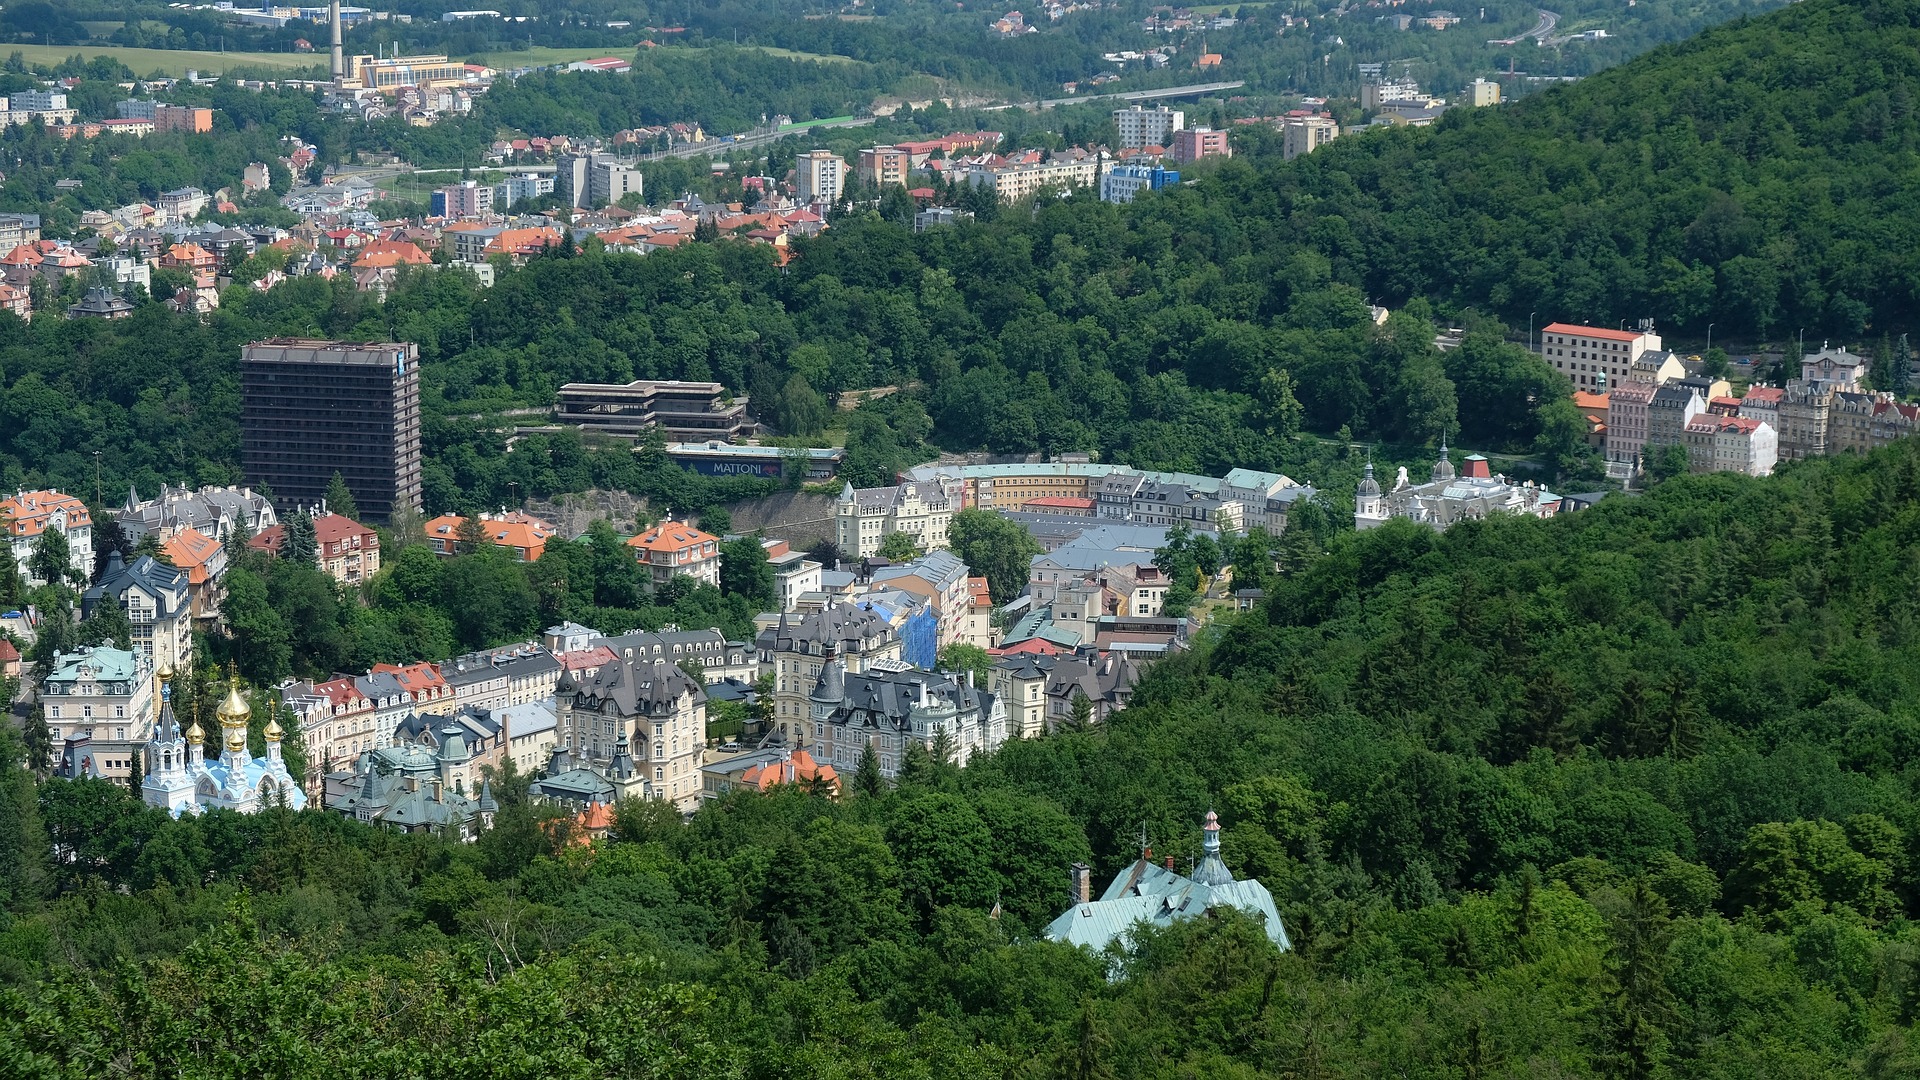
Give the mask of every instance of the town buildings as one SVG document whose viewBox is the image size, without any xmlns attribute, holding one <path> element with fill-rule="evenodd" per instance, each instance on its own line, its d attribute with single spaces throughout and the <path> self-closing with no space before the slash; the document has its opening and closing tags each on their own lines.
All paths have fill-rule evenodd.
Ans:
<svg viewBox="0 0 1920 1080">
<path fill-rule="evenodd" d="M 336 581 L 346 585 L 357 585 L 369 580 L 379 571 L 381 564 L 379 537 L 376 531 L 342 515 L 329 512 L 313 517 L 317 558 L 320 568 Z"/>
<path fill-rule="evenodd" d="M 721 383 L 713 382 L 637 380 L 627 384 L 570 383 L 562 386 L 556 396 L 555 421 L 633 438 L 658 425 L 671 441 L 740 440 L 754 435 L 759 428 L 746 414 L 746 404 L 734 401 Z"/>
<path fill-rule="evenodd" d="M 1627 380 L 1634 364 L 1646 353 L 1661 351 L 1661 338 L 1652 331 L 1650 321 L 1633 331 L 1575 325 L 1555 322 L 1541 330 L 1541 355 L 1557 370 L 1568 376 L 1577 389 L 1610 388 Z"/>
<path fill-rule="evenodd" d="M 669 519 L 629 539 L 627 544 L 646 574 L 645 580 L 650 592 L 659 592 L 672 578 L 681 576 L 718 586 L 720 569 L 719 538 L 684 522 Z"/>
<path fill-rule="evenodd" d="M 1139 662 L 1124 652 L 1112 652 L 1102 655 L 1090 645 L 1060 656 L 1029 652 L 1007 654 L 995 662 L 990 681 L 994 693 L 1004 700 L 1012 737 L 1031 738 L 1058 729 L 1073 716 L 1078 699 L 1086 699 L 1091 723 L 1103 723 L 1114 713 L 1127 707 L 1140 673 Z"/>
<path fill-rule="evenodd" d="M 1708 411 L 1696 416 L 1686 424 L 1681 434 L 1692 473 L 1733 472 L 1751 476 L 1766 476 L 1771 474 L 1778 457 L 1777 433 L 1764 421 Z"/>
<path fill-rule="evenodd" d="M 448 218 L 468 218 L 485 216 L 493 211 L 495 187 L 472 180 L 466 180 L 456 184 L 434 190 L 430 196 L 429 213 L 433 216 Z"/>
<path fill-rule="evenodd" d="M 187 573 L 191 615 L 193 619 L 208 622 L 219 619 L 220 605 L 224 595 L 219 585 L 227 569 L 229 560 L 226 546 L 192 528 L 177 531 L 160 545 L 167 562 Z"/>
<path fill-rule="evenodd" d="M 100 645 L 54 655 L 50 671 L 39 690 L 53 763 L 68 775 L 83 775 L 124 781 L 136 766 L 135 757 L 151 733 L 153 718 L 153 667 L 147 658 L 136 652 Z"/>
<path fill-rule="evenodd" d="M 1608 391 L 1607 428 L 1605 454 L 1611 471 L 1628 470 L 1625 476 L 1639 472 L 1648 438 L 1649 407 L 1658 387 L 1655 383 L 1634 380 L 1615 386 Z"/>
<path fill-rule="evenodd" d="M 1477 77 L 1467 89 L 1468 104 L 1473 107 L 1486 107 L 1500 104 L 1502 99 L 1500 84 L 1496 82 Z"/>
<path fill-rule="evenodd" d="M 857 176 L 861 183 L 876 187 L 891 185 L 905 185 L 913 166 L 911 153 L 897 146 L 879 146 L 860 151 L 857 169 Z"/>
<path fill-rule="evenodd" d="M 946 550 L 934 550 L 901 565 L 876 569 L 870 578 L 873 586 L 898 590 L 924 598 L 931 604 L 937 621 L 936 650 L 952 644 L 973 644 L 983 646 L 989 642 L 969 640 L 964 636 L 970 623 L 973 595 L 967 564 Z"/>
<path fill-rule="evenodd" d="M 402 744 L 376 748 L 362 754 L 354 770 L 328 776 L 326 809 L 352 819 L 401 832 L 426 832 L 470 842 L 491 825 L 499 806 L 459 727 L 448 725 L 433 745 Z"/>
<path fill-rule="evenodd" d="M 134 544 L 150 533 L 165 539 L 181 529 L 191 528 L 221 543 L 237 533 L 253 538 L 278 523 L 278 517 L 270 501 L 249 487 L 209 486 L 193 489 L 163 484 L 157 497 L 147 500 L 140 499 L 137 489 L 130 488 L 127 499 L 115 515 L 127 541 Z"/>
<path fill-rule="evenodd" d="M 583 678 L 564 673 L 557 684 L 559 736 L 549 780 L 571 769 L 584 768 L 616 783 L 638 779 L 629 790 L 642 797 L 666 799 L 685 812 L 697 808 L 703 788 L 700 773 L 705 736 L 706 695 L 702 686 L 666 659 L 622 658 Z"/>
<path fill-rule="evenodd" d="M 753 647 L 745 642 L 729 641 L 718 628 L 704 630 L 671 630 L 656 632 L 636 632 L 613 636 L 592 635 L 592 647 L 608 651 L 602 662 L 617 658 L 629 660 L 665 660 L 692 674 L 697 673 L 705 684 L 719 683 L 730 679 L 751 683 L 759 673 L 759 659 Z"/>
<path fill-rule="evenodd" d="M 288 338 L 246 345 L 242 355 L 242 445 L 245 473 L 254 482 L 268 485 L 284 504 L 321 504 L 333 474 L 341 474 L 361 511 L 375 521 L 386 521 L 399 509 L 418 510 L 420 498 L 421 432 L 418 347 L 411 343 L 356 343 Z"/>
<path fill-rule="evenodd" d="M 1313 151 L 1338 137 L 1340 130 L 1339 124 L 1329 116 L 1317 115 L 1289 116 L 1283 121 L 1281 127 L 1283 138 L 1283 159 L 1289 161 Z"/>
<path fill-rule="evenodd" d="M 99 580 L 82 595 L 82 618 L 91 616 L 100 604 L 113 603 L 124 609 L 131 624 L 133 649 L 154 669 L 163 667 L 178 671 L 190 670 L 192 658 L 192 599 L 189 571 L 161 563 L 144 554 L 127 565 L 117 549 L 111 549 Z"/>
<path fill-rule="evenodd" d="M 172 712 L 169 693 L 163 680 L 162 706 L 146 749 L 147 773 L 142 788 L 143 800 L 176 816 L 221 808 L 249 814 L 279 804 L 298 811 L 307 804 L 307 796 L 293 780 L 282 758 L 283 729 L 276 719 L 269 718 L 265 730 L 266 756 L 254 758 L 248 754 L 248 731 L 252 711 L 234 681 L 215 713 L 220 729 L 217 759 L 206 760 L 201 727 L 196 722 L 183 734 Z"/>
<path fill-rule="evenodd" d="M 708 800 L 719 799 L 739 790 L 767 792 L 780 785 L 797 785 L 804 789 L 820 791 L 830 796 L 837 796 L 841 790 L 841 776 L 831 765 L 819 763 L 806 750 L 795 750 L 785 747 L 770 747 L 711 758 L 702 767 L 702 797 Z"/>
<path fill-rule="evenodd" d="M 869 605 L 836 602 L 823 610 L 794 617 L 782 614 L 777 625 L 759 634 L 756 645 L 762 667 L 775 675 L 773 729 L 789 746 L 806 747 L 811 732 L 810 695 L 828 658 L 837 658 L 843 669 L 853 674 L 902 668 L 900 635 L 886 617 Z"/>
<path fill-rule="evenodd" d="M 135 309 L 133 304 L 107 286 L 93 286 L 88 288 L 80 301 L 66 308 L 66 317 L 70 319 L 79 318 L 119 319 L 130 318 Z"/>
<path fill-rule="evenodd" d="M 1375 77 L 1362 82 L 1360 105 L 1364 111 L 1371 112 L 1381 109 L 1384 105 L 1401 102 L 1414 103 L 1424 105 L 1432 101 L 1431 97 L 1421 91 L 1416 81 L 1410 78 L 1384 79 Z"/>
<path fill-rule="evenodd" d="M 338 513 L 324 512 L 311 517 L 315 543 L 314 562 L 321 570 L 343 585 L 358 585 L 371 579 L 382 566 L 378 532 Z M 247 541 L 250 548 L 281 557 L 285 550 L 288 526 L 274 523 Z"/>
<path fill-rule="evenodd" d="M 1150 472 L 1113 464 L 1070 460 L 997 464 L 927 464 L 908 470 L 903 477 L 909 483 L 943 482 L 954 509 L 974 507 L 1005 513 L 1032 511 L 1060 515 L 1097 517 L 1100 523 L 1156 525 L 1183 523 L 1198 531 L 1217 533 L 1223 527 L 1243 532 L 1259 527 L 1277 534 L 1285 529 L 1287 515 L 1295 500 L 1314 497 L 1315 491 L 1281 474 L 1236 469 L 1219 478 L 1180 473 Z M 886 512 L 885 500 L 877 500 L 877 510 L 857 510 L 860 518 Z M 844 541 L 838 541 L 846 554 L 855 550 Z M 856 509 L 868 502 L 856 495 Z M 836 536 L 846 527 L 837 521 Z M 838 509 L 845 510 L 845 492 Z"/>
<path fill-rule="evenodd" d="M 1124 204 L 1133 201 L 1141 191 L 1159 190 L 1180 184 L 1180 173 L 1157 165 L 1115 165 L 1101 178 L 1101 198 L 1108 203 Z"/>
<path fill-rule="evenodd" d="M 51 529 L 67 541 L 70 566 L 81 582 L 91 581 L 95 564 L 90 511 L 81 499 L 53 489 L 20 492 L 0 501 L 0 521 L 4 521 L 12 554 L 23 580 L 32 585 L 48 584 L 30 573 L 28 562 L 41 535 Z"/>
<path fill-rule="evenodd" d="M 617 202 L 629 194 L 639 196 L 643 191 L 642 171 L 632 161 L 598 153 L 563 155 L 556 159 L 556 167 L 554 192 L 569 200 L 571 206 L 586 208 L 598 207 Z"/>
<path fill-rule="evenodd" d="M 948 525 L 954 512 L 963 507 L 953 496 L 951 484 L 932 479 L 882 488 L 856 489 L 846 483 L 835 506 L 835 542 L 844 558 L 866 558 L 876 554 L 887 536 L 898 532 L 911 536 L 922 551 L 946 547 Z"/>
<path fill-rule="evenodd" d="M 1482 519 L 1494 513 L 1511 513 L 1550 518 L 1561 509 L 1562 497 L 1530 481 L 1515 482 L 1491 473 L 1487 459 L 1477 454 L 1467 455 L 1463 472 L 1456 473 L 1444 442 L 1428 483 L 1412 484 L 1402 468 L 1391 491 L 1382 491 L 1369 460 L 1355 499 L 1355 529 L 1373 529 L 1394 518 L 1416 521 L 1441 530 L 1462 519 Z"/>
<path fill-rule="evenodd" d="M 535 562 L 543 555 L 547 542 L 558 533 L 554 525 L 534 515 L 517 510 L 481 513 L 479 536 L 482 541 L 507 549 L 519 562 Z M 444 514 L 425 522 L 423 529 L 428 545 L 440 556 L 449 556 L 465 553 L 467 518 L 458 514 Z"/>
<path fill-rule="evenodd" d="M 1175 133 L 1185 129 L 1185 112 L 1164 105 L 1148 108 L 1135 104 L 1127 108 L 1114 111 L 1112 115 L 1121 149 L 1134 149 L 1148 147 L 1169 147 Z"/>
<path fill-rule="evenodd" d="M 404 87 L 435 87 L 464 85 L 468 80 L 468 74 L 464 63 L 451 60 L 442 53 L 384 57 L 369 55 L 347 56 L 345 77 L 340 84 L 346 88 L 376 90 L 391 92 Z"/>
<path fill-rule="evenodd" d="M 457 705 L 483 708 L 499 713 L 515 706 L 546 700 L 554 694 L 562 669 L 552 654 L 533 641 L 463 655 L 439 665 L 441 676 L 453 690 Z"/>
<path fill-rule="evenodd" d="M 1048 161 L 1003 165 L 975 164 L 965 170 L 964 179 L 970 186 L 987 188 L 994 191 L 1001 202 L 1012 203 L 1046 190 L 1095 189 L 1110 163 L 1097 154 L 1057 155 Z"/>
<path fill-rule="evenodd" d="M 795 164 L 795 186 L 796 196 L 802 204 L 833 204 L 840 199 L 844 189 L 846 176 L 846 163 L 828 150 L 816 149 L 798 155 Z"/>
<path fill-rule="evenodd" d="M 975 754 L 993 752 L 1005 742 L 1008 716 L 1001 700 L 983 687 L 975 686 L 973 673 L 955 674 L 912 669 L 852 671 L 839 655 L 827 655 L 808 697 L 811 753 L 816 760 L 833 767 L 840 775 L 852 775 L 869 746 L 874 752 L 882 777 L 896 778 L 910 746 L 963 768 Z"/>
<path fill-rule="evenodd" d="M 1174 134 L 1170 150 L 1173 160 L 1180 163 L 1189 163 L 1209 157 L 1231 157 L 1228 132 L 1205 127 L 1180 130 Z"/>
</svg>

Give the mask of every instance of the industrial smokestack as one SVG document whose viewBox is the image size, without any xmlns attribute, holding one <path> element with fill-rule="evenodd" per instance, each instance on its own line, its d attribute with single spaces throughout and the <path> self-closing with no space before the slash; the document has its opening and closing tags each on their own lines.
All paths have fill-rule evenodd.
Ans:
<svg viewBox="0 0 1920 1080">
<path fill-rule="evenodd" d="M 331 79 L 337 84 L 344 80 L 345 72 L 341 17 L 339 0 L 330 0 L 329 10 L 331 29 Z"/>
</svg>

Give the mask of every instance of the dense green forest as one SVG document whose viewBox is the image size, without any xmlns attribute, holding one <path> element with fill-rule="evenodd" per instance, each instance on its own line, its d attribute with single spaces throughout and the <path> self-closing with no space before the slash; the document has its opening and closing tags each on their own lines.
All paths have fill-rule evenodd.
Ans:
<svg viewBox="0 0 1920 1080">
<path fill-rule="evenodd" d="M 1558 520 L 1499 517 L 1437 533 L 1412 525 L 1331 536 L 1325 555 L 1273 582 L 1268 608 L 1216 624 L 1190 653 L 1152 667 L 1129 708 L 1100 729 L 1017 742 L 963 770 L 916 758 L 894 790 L 869 781 L 840 803 L 802 791 L 737 796 L 682 822 L 651 806 L 624 807 L 614 838 L 587 849 L 565 845 L 508 776 L 498 825 L 475 845 L 378 832 L 312 811 L 170 821 L 105 783 L 32 782 L 16 769 L 0 792 L 0 957 L 7 1059 L 28 1076 L 315 1074 L 508 1076 L 1717 1077 L 1910 1076 L 1920 1062 L 1910 1031 L 1920 993 L 1914 752 L 1920 745 L 1910 567 L 1920 554 L 1920 447 L 1907 442 L 1870 456 L 1799 463 L 1775 478 L 1689 477 Z M 1189 922 L 1104 959 L 1035 939 L 1063 903 L 1067 863 L 1090 857 L 1103 877 L 1133 858 L 1143 823 L 1155 851 L 1190 859 L 1208 806 L 1223 814 L 1227 862 L 1273 890 L 1297 947 L 1281 955 L 1242 917 Z"/>
</svg>

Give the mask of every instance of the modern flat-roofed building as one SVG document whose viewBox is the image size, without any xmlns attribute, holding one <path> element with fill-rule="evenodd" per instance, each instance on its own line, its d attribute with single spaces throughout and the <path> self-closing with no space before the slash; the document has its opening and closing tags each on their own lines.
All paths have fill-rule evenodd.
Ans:
<svg viewBox="0 0 1920 1080">
<path fill-rule="evenodd" d="M 1231 156 L 1228 133 L 1205 127 L 1176 131 L 1170 148 L 1171 156 L 1176 162 L 1187 163 L 1214 156 Z"/>
<path fill-rule="evenodd" d="M 860 150 L 858 174 L 860 182 L 877 187 L 893 184 L 905 185 L 911 166 L 911 154 L 896 146 L 878 146 L 873 148 Z"/>
<path fill-rule="evenodd" d="M 324 499 L 331 476 L 341 474 L 364 516 L 386 522 L 397 508 L 419 509 L 421 488 L 420 403 L 417 346 L 411 343 L 379 342 L 357 343 L 303 339 L 275 339 L 244 346 L 242 360 L 242 440 L 245 473 L 253 483 L 268 485 L 284 505 L 316 505 Z"/>
<path fill-rule="evenodd" d="M 467 80 L 465 64 L 441 54 L 383 57 L 363 55 L 349 57 L 346 84 L 350 87 L 389 91 L 402 86 L 434 87 L 463 85 Z"/>
<path fill-rule="evenodd" d="M 1340 132 L 1339 124 L 1330 117 L 1324 116 L 1287 117 L 1282 126 L 1283 140 L 1283 159 L 1289 161 L 1308 153 L 1337 138 Z"/>
<path fill-rule="evenodd" d="M 844 448 L 790 448 L 773 446 L 737 445 L 711 440 L 706 442 L 669 444 L 666 448 L 667 459 L 679 466 L 704 475 L 721 476 L 744 475 L 780 479 L 789 467 L 799 467 L 803 461 L 807 481 L 831 479 L 845 459 Z"/>
<path fill-rule="evenodd" d="M 795 167 L 795 184 L 797 197 L 802 203 L 835 202 L 840 198 L 845 182 L 845 162 L 828 150 L 815 149 L 799 155 Z"/>
<path fill-rule="evenodd" d="M 627 384 L 572 383 L 559 388 L 554 418 L 559 422 L 600 429 L 610 434 L 635 436 L 657 424 L 672 439 L 688 441 L 729 440 L 753 435 L 758 427 L 746 414 L 746 404 L 733 401 L 721 383 L 707 382 L 637 380 Z"/>
<path fill-rule="evenodd" d="M 1174 133 L 1185 128 L 1185 112 L 1162 105 L 1151 109 L 1135 104 L 1125 109 L 1115 110 L 1112 115 L 1121 148 L 1130 149 L 1148 146 L 1168 146 Z"/>
</svg>

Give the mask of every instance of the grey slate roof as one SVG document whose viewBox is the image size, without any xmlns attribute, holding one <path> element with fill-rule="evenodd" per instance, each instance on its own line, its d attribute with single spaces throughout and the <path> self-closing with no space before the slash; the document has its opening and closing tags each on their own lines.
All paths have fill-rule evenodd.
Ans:
<svg viewBox="0 0 1920 1080">
<path fill-rule="evenodd" d="M 882 613 L 862 604 L 836 603 L 826 609 L 791 620 L 784 614 L 777 626 L 762 632 L 757 643 L 763 651 L 821 653 L 829 643 L 837 647 L 846 642 L 884 639 L 894 632 Z"/>
<path fill-rule="evenodd" d="M 666 660 L 642 660 L 637 659 L 606 663 L 590 676 L 573 675 L 575 708 L 598 712 L 604 702 L 612 702 L 621 716 L 654 715 L 672 713 L 682 695 L 691 694 L 696 704 L 707 700 L 703 688 L 676 665 Z"/>
<path fill-rule="evenodd" d="M 98 583 L 85 592 L 82 603 L 83 618 L 90 615 L 101 600 L 110 597 L 117 603 L 128 590 L 138 587 L 156 598 L 159 617 L 165 619 L 177 618 L 188 602 L 188 571 L 159 563 L 150 556 L 142 556 L 130 565 L 125 564 L 118 550 L 114 548 L 109 555 L 107 566 Z"/>
</svg>

